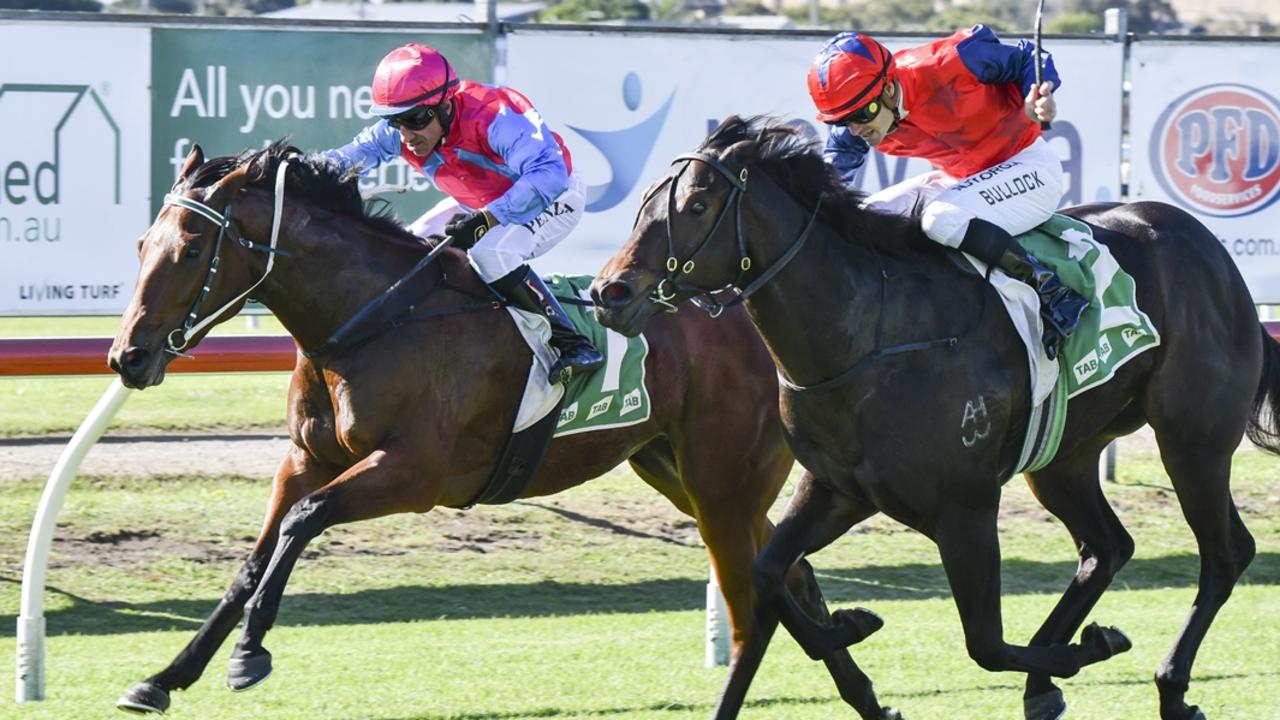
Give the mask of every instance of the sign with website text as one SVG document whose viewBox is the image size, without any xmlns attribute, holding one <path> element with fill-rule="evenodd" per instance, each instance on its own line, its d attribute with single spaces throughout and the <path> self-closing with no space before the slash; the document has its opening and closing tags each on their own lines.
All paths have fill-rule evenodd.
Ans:
<svg viewBox="0 0 1280 720">
<path fill-rule="evenodd" d="M 132 293 L 137 272 L 136 238 L 147 226 L 148 116 L 137 109 L 147 107 L 148 30 L 141 28 L 98 28 L 50 24 L 0 25 L 0 43 L 6 57 L 25 60 L 0 63 L 0 205 L 0 315 L 60 315 L 120 312 Z"/>
<path fill-rule="evenodd" d="M 1131 96 L 1132 170 L 1131 193 L 1134 200 L 1159 200 L 1181 206 L 1212 230 L 1243 273 L 1256 303 L 1280 303 L 1280 163 L 1280 70 L 1277 66 L 1275 44 L 1235 42 L 1226 53 L 1221 45 L 1194 45 L 1143 40 L 1132 47 L 1133 88 Z"/>
<path fill-rule="evenodd" d="M 724 116 L 764 114 L 786 119 L 824 143 L 828 128 L 816 121 L 804 78 L 823 38 L 734 37 L 725 35 L 618 33 L 600 34 L 516 29 L 508 38 L 506 82 L 529 96 L 553 129 L 562 134 L 588 187 L 588 212 L 575 232 L 538 263 L 539 270 L 595 273 L 628 236 L 645 188 L 667 174 L 670 159 L 697 146 Z M 1109 40 L 1058 40 L 1047 43 L 1064 80 L 1058 96 L 1059 119 L 1045 136 L 1062 159 L 1069 183 L 1064 205 L 1119 198 L 1122 44 Z M 926 161 L 886 156 L 872 151 L 859 187 L 869 193 L 931 169 Z M 931 41 L 924 38 L 886 38 L 886 44 L 894 51 Z M 583 102 L 583 88 L 591 88 L 592 102 Z M 591 58 L 591 62 L 567 62 L 566 58 Z"/>
<path fill-rule="evenodd" d="M 286 137 L 304 151 L 324 150 L 345 144 L 361 129 L 377 120 L 368 112 L 373 102 L 370 81 L 377 63 L 392 49 L 407 42 L 421 42 L 442 51 L 462 78 L 487 81 L 492 77 L 492 39 L 478 31 L 411 33 L 182 29 L 155 29 L 152 41 L 152 206 L 155 211 L 193 145 L 198 143 L 208 157 L 238 153 Z M 376 176 L 363 184 L 406 187 L 410 192 L 388 196 L 400 218 L 408 224 L 442 197 L 400 158 L 380 168 Z"/>
</svg>

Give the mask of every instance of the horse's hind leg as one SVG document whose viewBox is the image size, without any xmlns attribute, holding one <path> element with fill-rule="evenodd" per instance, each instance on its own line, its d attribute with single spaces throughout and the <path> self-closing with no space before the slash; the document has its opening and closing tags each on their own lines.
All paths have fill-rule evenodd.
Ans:
<svg viewBox="0 0 1280 720">
<path fill-rule="evenodd" d="M 200 677 L 214 653 L 238 623 L 244 606 L 257 587 L 276 544 L 278 528 L 285 512 L 302 497 L 327 483 L 337 474 L 335 470 L 323 466 L 299 448 L 293 446 L 277 471 L 263 526 L 256 543 L 225 595 L 188 644 L 165 669 L 134 686 L 117 701 L 117 708 L 135 712 L 163 712 L 169 707 L 171 690 L 188 688 Z"/>
<path fill-rule="evenodd" d="M 290 509 L 281 522 L 278 543 L 260 583 L 244 607 L 244 626 L 229 663 L 227 683 L 231 690 L 247 690 L 265 680 L 271 671 L 271 655 L 262 645 L 265 634 L 273 625 L 288 578 L 294 565 L 309 541 L 330 526 L 402 512 L 423 512 L 434 506 L 439 486 L 420 487 L 421 475 L 404 459 L 408 452 L 379 450 L 369 455 L 325 487 L 301 499 Z"/>
<path fill-rule="evenodd" d="M 1156 670 L 1156 682 L 1160 697 L 1161 720 L 1190 720 L 1204 717 L 1197 707 L 1187 705 L 1185 700 L 1195 656 L 1215 616 L 1231 594 L 1235 584 L 1254 557 L 1255 543 L 1240 517 L 1230 496 L 1229 477 L 1232 446 L 1212 452 L 1188 438 L 1175 439 L 1157 432 L 1163 462 L 1174 486 L 1184 516 L 1196 537 L 1201 561 L 1198 590 L 1192 609 L 1170 653 Z"/>
<path fill-rule="evenodd" d="M 1079 556 L 1077 572 L 1062 597 L 1032 639 L 1030 645 L 1042 647 L 1068 643 L 1122 566 L 1132 557 L 1135 544 L 1107 502 L 1100 487 L 1097 458 L 1107 441 L 1100 439 L 1067 456 L 1056 459 L 1049 467 L 1028 476 L 1027 482 L 1042 505 L 1064 523 L 1076 544 Z M 1028 675 L 1024 697 L 1026 720 L 1053 720 L 1061 716 L 1067 707 L 1060 691 L 1047 674 Z"/>
<path fill-rule="evenodd" d="M 1116 629 L 1091 626 L 1085 630 L 1080 645 L 1060 645 L 1049 647 L 1015 646 L 1004 641 L 1001 610 L 1000 557 L 996 521 L 997 507 L 983 508 L 956 506 L 936 518 L 935 538 L 964 630 L 967 650 L 974 661 L 988 671 L 1015 671 L 1059 677 L 1071 677 L 1084 666 L 1105 660 L 1130 648 L 1129 640 Z"/>
</svg>

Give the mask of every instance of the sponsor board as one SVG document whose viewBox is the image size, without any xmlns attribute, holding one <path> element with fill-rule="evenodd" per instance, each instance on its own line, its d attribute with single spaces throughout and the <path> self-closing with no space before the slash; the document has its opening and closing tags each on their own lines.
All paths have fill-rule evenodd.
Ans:
<svg viewBox="0 0 1280 720">
<path fill-rule="evenodd" d="M 136 239 L 148 225 L 147 142 L 147 91 L 148 33 L 147 29 L 74 27 L 41 24 L 0 26 L 0 44 L 10 58 L 40 58 L 39 62 L 3 63 L 0 74 L 0 188 L 0 315 L 84 315 L 121 313 L 131 296 L 137 275 Z M 74 52 L 50 53 L 52 48 L 74 48 Z"/>
<path fill-rule="evenodd" d="M 1132 48 L 1133 89 L 1130 102 L 1133 155 L 1131 193 L 1134 200 L 1157 200 L 1173 204 L 1193 214 L 1214 233 L 1241 270 L 1256 303 L 1280 303 L 1280 183 L 1280 69 L 1274 64 L 1274 45 L 1243 41 L 1226 52 L 1220 47 L 1143 40 Z M 1246 82 L 1222 82 L 1237 67 L 1253 68 Z"/>
<path fill-rule="evenodd" d="M 1215 84 L 1192 89 L 1170 103 L 1159 117 L 1150 135 L 1149 156 L 1155 178 L 1167 194 L 1186 209 L 1209 216 L 1225 218 L 1249 215 L 1263 211 L 1280 197 L 1280 104 L 1271 95 L 1256 87 L 1234 84 Z"/>
<path fill-rule="evenodd" d="M 783 118 L 819 142 L 825 142 L 828 128 L 815 120 L 804 76 L 823 38 L 745 38 L 720 35 L 629 33 L 590 34 L 570 31 L 515 30 L 508 37 L 505 65 L 499 75 L 534 101 L 551 127 L 563 136 L 588 186 L 588 211 L 576 231 L 536 264 L 541 271 L 596 273 L 629 234 L 645 189 L 667 174 L 669 160 L 694 148 L 725 116 L 766 114 Z M 1111 40 L 1053 40 L 1048 46 L 1065 81 L 1057 96 L 1061 113 L 1046 137 L 1062 159 L 1069 184 L 1064 204 L 1118 199 L 1122 45 Z M 860 190 L 875 191 L 931 169 L 925 161 L 886 156 L 873 151 L 863 173 Z M 930 38 L 887 38 L 886 45 L 895 50 L 927 42 Z M 573 57 L 592 57 L 591 63 L 565 63 Z M 588 87 L 593 101 L 582 102 Z M 1109 85 L 1094 79 L 1111 78 Z"/>
<path fill-rule="evenodd" d="M 153 129 L 153 211 L 171 184 L 192 146 L 198 143 L 208 156 L 235 154 L 286 137 L 303 151 L 320 151 L 343 145 L 363 128 L 377 120 L 371 115 L 372 91 L 369 84 L 378 61 L 392 49 L 407 42 L 422 42 L 437 48 L 448 57 L 461 78 L 488 82 L 492 77 L 492 39 L 478 31 L 442 33 L 350 33 L 332 32 L 182 29 L 157 28 L 154 32 L 152 54 L 154 98 L 151 107 Z M 422 176 L 398 158 L 362 181 L 362 185 L 404 188 L 407 192 L 385 195 L 403 221 L 409 223 L 444 197 Z"/>
</svg>

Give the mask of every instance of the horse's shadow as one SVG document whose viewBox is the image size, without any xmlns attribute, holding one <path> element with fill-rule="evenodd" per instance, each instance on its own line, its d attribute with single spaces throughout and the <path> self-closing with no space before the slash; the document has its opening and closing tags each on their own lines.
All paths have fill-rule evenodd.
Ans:
<svg viewBox="0 0 1280 720">
<path fill-rule="evenodd" d="M 521 584 L 468 584 L 439 587 L 404 586 L 346 593 L 303 593 L 291 596 L 277 624 L 296 626 L 313 626 L 466 619 L 564 617 L 602 612 L 632 613 L 700 610 L 706 588 L 702 580 L 668 579 L 609 585 L 544 581 Z M 75 596 L 52 587 L 48 590 L 71 599 L 71 606 L 47 613 L 49 635 L 98 635 L 196 629 L 216 598 L 163 600 L 149 603 L 102 602 Z M 873 603 L 879 600 L 915 600 L 951 597 L 946 578 L 939 564 L 915 564 L 817 569 L 827 600 L 837 603 Z M 1116 582 L 1129 590 L 1196 588 L 1200 563 L 1194 554 L 1132 559 Z M 1058 593 L 1075 571 L 1075 563 L 1006 559 L 1002 565 L 1002 585 L 1006 595 Z M 1280 553 L 1259 553 L 1242 579 L 1241 584 L 1280 585 Z M 0 624 L 0 637 L 13 637 L 13 623 Z M 16 583 L 11 577 L 0 581 Z"/>
</svg>

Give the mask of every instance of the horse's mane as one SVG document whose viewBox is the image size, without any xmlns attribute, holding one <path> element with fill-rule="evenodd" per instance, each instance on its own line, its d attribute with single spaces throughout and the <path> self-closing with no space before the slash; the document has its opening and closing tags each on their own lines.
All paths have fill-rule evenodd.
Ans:
<svg viewBox="0 0 1280 720">
<path fill-rule="evenodd" d="M 358 186 L 358 171 L 346 169 L 337 162 L 317 153 L 305 154 L 289 144 L 288 139 L 280 139 L 259 150 L 245 150 L 237 155 L 212 158 L 206 161 L 175 188 L 175 192 L 212 185 L 246 163 L 251 166 L 249 186 L 274 191 L 275 174 L 280 163 L 287 158 L 290 162 L 285 183 L 286 194 L 290 199 L 297 198 L 335 213 L 361 220 L 372 229 L 400 244 L 429 247 L 425 242 L 405 229 L 398 221 L 385 201 L 367 201 L 361 196 Z"/>
<path fill-rule="evenodd" d="M 929 241 L 920 229 L 919 208 L 906 216 L 872 210 L 861 207 L 866 194 L 844 186 L 835 170 L 824 161 L 818 143 L 796 126 L 776 119 L 760 116 L 745 118 L 734 115 L 728 118 L 698 147 L 698 151 L 719 156 L 728 149 L 731 164 L 755 164 L 804 208 L 812 208 L 820 194 L 823 198 L 820 219 L 849 242 L 871 247 L 892 255 L 902 255 L 905 251 L 935 249 L 936 244 Z"/>
</svg>

